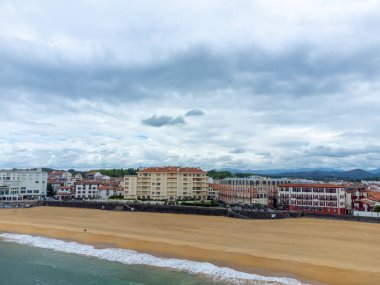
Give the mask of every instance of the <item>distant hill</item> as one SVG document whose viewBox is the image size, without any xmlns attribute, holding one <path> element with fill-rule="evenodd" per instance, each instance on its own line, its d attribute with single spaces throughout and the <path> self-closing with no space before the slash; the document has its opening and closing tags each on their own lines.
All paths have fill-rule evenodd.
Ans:
<svg viewBox="0 0 380 285">
<path fill-rule="evenodd" d="M 303 172 L 320 171 L 333 172 L 331 171 L 340 172 L 344 172 L 344 170 L 332 168 L 307 168 L 287 169 L 266 169 L 262 170 L 246 169 L 225 168 L 223 168 L 219 170 L 222 171 L 228 171 L 232 173 L 232 174 L 241 173 L 248 173 L 260 175 L 270 175 L 284 173 L 294 173 Z"/>
<path fill-rule="evenodd" d="M 319 180 L 331 180 L 338 179 L 347 180 L 370 179 L 376 178 L 380 177 L 380 175 L 376 174 L 360 169 L 353 169 L 355 170 L 343 171 L 320 171 L 298 172 L 288 172 L 276 174 L 276 176 L 290 177 L 299 178 Z"/>
<path fill-rule="evenodd" d="M 244 170 L 228 168 L 225 168 L 224 171 L 229 171 L 233 174 L 240 173 L 250 173 L 258 175 L 262 175 L 274 177 L 283 177 L 296 178 L 318 180 L 350 180 L 369 179 L 380 178 L 380 173 L 376 173 L 372 171 L 366 171 L 362 169 L 355 169 L 347 171 L 331 168 L 304 168 L 285 170 L 274 169 L 272 170 Z"/>
<path fill-rule="evenodd" d="M 370 170 L 369 172 L 380 175 L 380 168 L 378 168 L 376 169 Z"/>
</svg>

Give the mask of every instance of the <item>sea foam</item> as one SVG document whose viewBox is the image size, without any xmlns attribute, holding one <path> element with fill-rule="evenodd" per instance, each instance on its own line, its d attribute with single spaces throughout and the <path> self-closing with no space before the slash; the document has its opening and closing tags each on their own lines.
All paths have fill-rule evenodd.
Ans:
<svg viewBox="0 0 380 285">
<path fill-rule="evenodd" d="M 156 257 L 149 254 L 141 253 L 132 250 L 113 248 L 97 249 L 90 245 L 81 244 L 76 242 L 70 242 L 54 239 L 36 236 L 18 234 L 2 233 L 0 237 L 3 241 L 21 244 L 66 253 L 76 254 L 129 265 L 147 265 L 195 274 L 203 275 L 215 281 L 227 282 L 237 284 L 281 284 L 298 285 L 305 284 L 295 279 L 278 277 L 269 277 L 237 271 L 233 269 L 225 267 L 219 267 L 210 263 L 178 259 Z"/>
</svg>

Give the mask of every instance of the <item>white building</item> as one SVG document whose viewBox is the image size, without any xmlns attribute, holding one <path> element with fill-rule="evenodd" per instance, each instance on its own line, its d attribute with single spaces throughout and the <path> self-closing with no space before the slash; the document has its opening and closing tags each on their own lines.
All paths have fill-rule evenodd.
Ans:
<svg viewBox="0 0 380 285">
<path fill-rule="evenodd" d="M 99 181 L 80 181 L 82 182 L 78 182 L 75 186 L 75 198 L 80 199 L 97 199 L 99 195 L 99 191 L 98 189 L 101 184 Z"/>
<path fill-rule="evenodd" d="M 124 192 L 122 189 L 111 186 L 102 185 L 98 187 L 99 193 L 99 194 L 98 198 L 102 200 L 107 200 L 112 197 L 118 196 L 124 198 Z"/>
<path fill-rule="evenodd" d="M 299 211 L 322 214 L 328 214 L 343 215 L 345 214 L 346 200 L 345 193 L 346 195 L 345 185 L 315 183 L 311 184 L 295 184 L 288 184 L 280 185 L 278 193 L 278 204 L 286 210 L 293 211 Z"/>
<path fill-rule="evenodd" d="M 0 199 L 5 200 L 37 199 L 40 199 L 46 196 L 47 184 L 48 173 L 44 172 L 40 169 L 35 170 L 0 170 Z"/>
</svg>

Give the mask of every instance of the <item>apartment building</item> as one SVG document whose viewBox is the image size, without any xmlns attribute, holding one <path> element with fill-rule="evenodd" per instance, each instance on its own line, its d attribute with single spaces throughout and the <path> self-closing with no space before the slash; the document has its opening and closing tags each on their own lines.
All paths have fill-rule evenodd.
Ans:
<svg viewBox="0 0 380 285">
<path fill-rule="evenodd" d="M 126 176 L 123 183 L 125 194 L 125 198 L 130 199 L 149 199 L 158 200 L 167 199 L 172 201 L 186 197 L 190 197 L 203 200 L 207 199 L 208 190 L 207 173 L 199 168 L 166 167 L 151 167 L 140 170 L 137 176 Z"/>
<path fill-rule="evenodd" d="M 48 174 L 40 169 L 34 170 L 0 170 L 0 200 L 10 200 L 33 199 L 40 199 L 46 196 Z"/>
<path fill-rule="evenodd" d="M 226 178 L 221 180 L 219 185 L 214 185 L 218 192 L 218 199 L 228 204 L 245 204 L 249 205 L 258 204 L 268 206 L 273 208 L 276 207 L 278 186 L 284 184 L 291 183 L 293 180 L 286 178 L 270 178 L 258 176 L 250 176 L 245 178 Z"/>
<path fill-rule="evenodd" d="M 310 212 L 326 214 L 345 215 L 345 185 L 327 184 L 285 184 L 279 186 L 278 197 L 278 204 L 282 206 L 285 210 L 296 211 Z"/>
</svg>

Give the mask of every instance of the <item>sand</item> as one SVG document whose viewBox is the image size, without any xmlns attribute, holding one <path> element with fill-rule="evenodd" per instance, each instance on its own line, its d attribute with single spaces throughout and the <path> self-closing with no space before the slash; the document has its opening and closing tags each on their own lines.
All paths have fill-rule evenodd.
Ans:
<svg viewBox="0 0 380 285">
<path fill-rule="evenodd" d="M 299 219 L 273 220 L 244 220 L 221 217 L 214 217 L 191 215 L 121 212 L 70 208 L 39 207 L 28 209 L 0 209 L 0 232 L 23 233 L 76 241 L 99 246 L 107 245 L 131 249 L 160 256 L 180 258 L 201 261 L 208 261 L 218 265 L 228 266 L 243 271 L 257 273 L 269 276 L 288 276 L 316 284 L 380 284 L 380 224 L 376 224 L 303 218 Z"/>
</svg>

